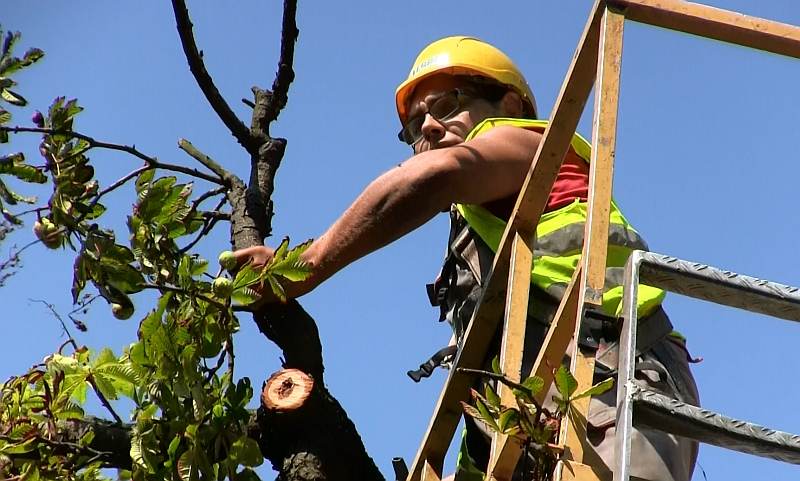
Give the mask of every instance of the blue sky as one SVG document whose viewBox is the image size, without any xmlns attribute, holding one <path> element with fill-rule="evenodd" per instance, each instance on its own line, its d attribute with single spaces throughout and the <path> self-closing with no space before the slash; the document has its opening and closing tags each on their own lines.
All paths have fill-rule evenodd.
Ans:
<svg viewBox="0 0 800 481">
<path fill-rule="evenodd" d="M 615 187 L 616 200 L 653 250 L 788 284 L 800 285 L 800 263 L 796 254 L 798 153 L 795 144 L 800 123 L 799 61 L 627 22 L 625 33 Z M 272 132 L 290 140 L 276 183 L 274 235 L 299 241 L 320 235 L 374 177 L 408 157 L 409 149 L 397 141 L 393 94 L 420 48 L 436 38 L 459 33 L 481 37 L 506 51 L 527 75 L 543 115 L 550 112 L 592 2 L 499 2 L 410 0 L 405 2 L 300 2 L 298 13 L 299 39 L 289 103 Z M 192 162 L 175 144 L 182 137 L 241 175 L 247 173 L 248 159 L 205 102 L 185 64 L 168 2 L 47 2 L 40 0 L 3 0 L 3 28 L 23 31 L 22 47 L 38 46 L 48 57 L 17 79 L 31 106 L 14 118 L 24 125 L 35 108 L 45 109 L 56 95 L 76 96 L 85 109 L 75 128 L 105 141 L 130 144 L 170 162 Z M 423 228 L 341 272 L 301 301 L 317 320 L 323 342 L 328 385 L 354 420 L 370 453 L 388 478 L 393 455 L 412 460 L 445 376 L 441 373 L 417 386 L 404 375 L 447 341 L 450 334 L 426 299 L 423 286 L 436 275 L 446 239 L 447 219 L 441 215 Z M 796 325 L 671 295 L 666 304 L 674 323 L 688 338 L 691 351 L 705 360 L 694 367 L 704 405 L 730 415 L 799 433 L 796 340 L 800 334 Z M 197 40 L 219 89 L 242 118 L 249 119 L 249 111 L 238 99 L 249 96 L 250 85 L 270 86 L 277 59 L 281 2 L 190 2 Z M 0 379 L 22 372 L 63 342 L 58 322 L 29 298 L 49 300 L 63 313 L 70 310 L 71 255 L 36 247 L 24 254 L 25 268 L 2 289 L 4 342 Z M 698 460 L 710 480 L 797 479 L 796 467 L 704 446 Z M 279 367 L 279 353 L 245 318 L 237 341 L 237 370 L 257 385 Z M 142 302 L 135 318 L 118 322 L 100 302 L 88 318 L 90 332 L 78 338 L 90 347 L 112 346 L 117 352 L 134 338 L 138 318 L 148 306 Z M 715 6 L 800 25 L 800 4 L 793 1 L 717 0 Z M 108 183 L 138 166 L 137 160 L 98 151 L 92 155 L 101 182 Z M 106 217 L 122 238 L 127 235 L 124 220 L 132 202 L 131 191 L 122 191 L 109 202 L 115 214 Z M 228 246 L 224 228 L 202 245 L 199 251 L 211 259 Z M 3 250 L 32 238 L 27 227 L 2 245 Z M 19 137 L 12 146 L 33 153 L 36 139 Z M 578 130 L 588 137 L 591 101 Z M 264 480 L 274 476 L 263 467 Z"/>
</svg>

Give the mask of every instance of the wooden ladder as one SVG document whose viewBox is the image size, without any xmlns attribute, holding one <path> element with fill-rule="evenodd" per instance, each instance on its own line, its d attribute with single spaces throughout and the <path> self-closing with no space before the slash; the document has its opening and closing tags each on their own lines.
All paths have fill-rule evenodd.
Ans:
<svg viewBox="0 0 800 481">
<path fill-rule="evenodd" d="M 597 0 L 592 9 L 543 136 L 502 238 L 483 294 L 437 403 L 427 430 L 409 472 L 407 481 L 441 481 L 443 462 L 462 414 L 460 401 L 467 400 L 476 375 L 459 370 L 463 368 L 480 369 L 501 319 L 503 332 L 500 357 L 501 369 L 507 377 L 519 382 L 526 323 L 535 230 L 592 88 L 595 92 L 587 217 L 582 259 L 565 293 L 531 372 L 546 382 L 538 397 L 541 402 L 553 380 L 552 366 L 559 366 L 586 310 L 600 307 L 604 286 L 617 121 L 623 30 L 626 19 L 784 55 L 800 58 L 800 28 L 680 0 Z M 590 398 L 584 398 L 572 404 L 557 440 L 564 449 L 553 476 L 557 480 L 600 480 L 600 475 L 586 443 L 586 420 Z M 523 449 L 515 438 L 494 434 L 486 480 L 509 481 Z M 620 396 L 620 412 L 629 414 L 619 425 L 629 427 L 634 405 L 642 406 L 651 417 L 662 412 L 669 400 L 655 399 L 635 390 L 635 385 Z M 578 382 L 578 391 L 591 387 L 595 363 L 594 352 L 577 347 L 571 355 L 571 369 Z M 618 436 L 617 453 L 622 465 L 616 469 L 614 480 L 627 480 L 627 465 L 624 436 Z M 514 405 L 514 396 L 507 387 L 499 385 L 502 405 Z M 796 447 L 783 444 L 781 455 L 794 463 Z M 754 440 L 747 452 L 758 452 L 762 444 Z M 621 373 L 619 389 L 631 386 Z M 622 340 L 629 342 L 635 332 Z"/>
</svg>

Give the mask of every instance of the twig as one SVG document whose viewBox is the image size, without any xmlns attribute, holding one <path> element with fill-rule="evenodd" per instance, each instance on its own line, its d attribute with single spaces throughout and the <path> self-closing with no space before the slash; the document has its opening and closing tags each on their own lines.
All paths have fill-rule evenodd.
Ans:
<svg viewBox="0 0 800 481">
<path fill-rule="evenodd" d="M 39 299 L 35 299 L 29 298 L 29 301 L 43 304 L 50 310 L 53 315 L 60 323 L 64 331 L 68 338 L 68 341 L 72 341 L 73 346 L 77 349 L 77 344 L 74 339 L 74 338 L 67 327 L 63 319 L 56 310 L 54 305 L 43 300 Z"/>
<path fill-rule="evenodd" d="M 196 211 L 200 204 L 207 199 L 217 195 L 223 194 L 228 189 L 224 186 L 221 186 L 206 192 L 200 195 L 192 202 L 191 207 L 191 211 Z"/>
<path fill-rule="evenodd" d="M 104 395 L 99 389 L 96 384 L 92 375 L 90 373 L 86 378 L 87 382 L 91 385 L 95 393 L 98 397 L 102 404 L 109 412 L 118 424 L 123 424 L 123 421 L 113 408 L 110 403 Z"/>
<path fill-rule="evenodd" d="M 191 71 L 200 88 L 214 110 L 222 121 L 241 145 L 250 152 L 254 148 L 251 136 L 246 126 L 231 109 L 216 87 L 203 62 L 202 56 L 197 47 L 192 32 L 193 26 L 184 0 L 172 0 L 172 4 L 176 21 L 177 28 L 181 43 Z"/>
<path fill-rule="evenodd" d="M 228 308 L 226 305 L 204 295 L 192 292 L 188 290 L 181 288 L 167 285 L 153 284 L 144 284 L 140 286 L 145 289 L 151 289 L 167 291 L 173 292 L 190 296 L 198 298 L 210 303 L 224 310 Z"/>
<path fill-rule="evenodd" d="M 98 148 L 124 152 L 141 159 L 147 163 L 152 168 L 178 172 L 208 181 L 220 185 L 226 185 L 225 181 L 217 176 L 213 176 L 198 170 L 178 165 L 161 162 L 157 158 L 146 155 L 135 148 L 135 146 L 129 146 L 98 141 L 91 137 L 74 131 L 43 128 L 21 127 L 17 126 L 13 127 L 0 126 L 0 131 L 12 133 L 20 133 L 24 132 L 33 133 L 39 133 L 51 135 L 63 135 L 83 140 L 89 143 L 89 148 Z"/>
<path fill-rule="evenodd" d="M 215 161 L 195 147 L 187 139 L 179 139 L 178 144 L 179 148 L 183 150 L 207 168 L 218 175 L 220 178 L 225 179 L 231 175 L 228 171 L 223 168 Z"/>
<path fill-rule="evenodd" d="M 75 222 L 77 224 L 84 220 L 91 210 L 99 201 L 103 196 L 122 186 L 130 180 L 135 177 L 146 171 L 155 168 L 152 166 L 147 164 L 134 170 L 96 194 L 89 203 L 87 211 L 78 217 Z"/>
<path fill-rule="evenodd" d="M 459 372 L 475 374 L 499 381 L 512 389 L 517 389 L 528 394 L 532 402 L 539 412 L 548 413 L 550 411 L 543 409 L 543 408 L 534 397 L 535 393 L 527 387 L 508 378 L 502 374 L 498 374 L 493 372 L 482 370 L 467 368 L 458 368 L 457 371 Z"/>
<path fill-rule="evenodd" d="M 182 255 L 189 251 L 193 247 L 206 235 L 212 230 L 216 223 L 224 218 L 221 216 L 212 217 L 206 221 L 204 226 L 201 231 L 194 240 L 179 250 L 179 253 Z M 214 210 L 218 210 L 225 203 L 226 199 L 222 198 L 218 203 Z"/>
</svg>

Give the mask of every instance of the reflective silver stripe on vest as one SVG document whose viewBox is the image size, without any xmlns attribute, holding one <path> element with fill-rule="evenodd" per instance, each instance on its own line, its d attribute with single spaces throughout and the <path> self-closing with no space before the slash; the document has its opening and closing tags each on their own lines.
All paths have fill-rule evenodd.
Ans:
<svg viewBox="0 0 800 481">
<path fill-rule="evenodd" d="M 580 252 L 583 247 L 584 239 L 585 223 L 577 222 L 558 229 L 535 240 L 534 245 L 534 256 L 544 256 L 559 257 Z M 646 242 L 637 232 L 622 225 L 611 223 L 609 230 L 609 245 L 614 245 L 632 249 L 649 250 Z"/>
</svg>

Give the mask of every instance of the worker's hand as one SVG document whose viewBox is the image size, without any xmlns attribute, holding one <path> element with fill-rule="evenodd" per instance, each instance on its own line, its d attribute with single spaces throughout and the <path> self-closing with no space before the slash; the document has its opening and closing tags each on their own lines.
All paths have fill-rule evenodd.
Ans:
<svg viewBox="0 0 800 481">
<path fill-rule="evenodd" d="M 270 263 L 274 256 L 275 249 L 265 246 L 255 246 L 238 250 L 233 252 L 236 263 L 236 270 L 249 263 L 254 269 L 259 270 Z M 296 298 L 312 290 L 316 285 L 312 275 L 307 280 L 298 282 L 293 282 L 283 278 L 279 281 L 288 299 Z M 251 287 L 262 297 L 256 304 L 280 302 L 282 301 L 273 291 L 268 284 L 263 286 L 255 285 Z"/>
</svg>

